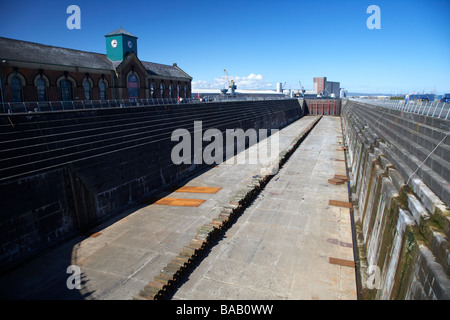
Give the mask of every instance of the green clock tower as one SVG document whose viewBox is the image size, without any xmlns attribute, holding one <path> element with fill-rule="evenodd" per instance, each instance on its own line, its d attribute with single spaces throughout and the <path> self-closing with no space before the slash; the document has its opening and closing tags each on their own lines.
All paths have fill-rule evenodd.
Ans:
<svg viewBox="0 0 450 320">
<path fill-rule="evenodd" d="M 122 61 L 126 55 L 130 52 L 134 52 L 137 57 L 137 37 L 125 30 L 121 28 L 116 30 L 106 35 L 105 34 L 106 41 L 106 45 L 107 51 L 106 49 L 107 57 L 112 61 Z"/>
</svg>

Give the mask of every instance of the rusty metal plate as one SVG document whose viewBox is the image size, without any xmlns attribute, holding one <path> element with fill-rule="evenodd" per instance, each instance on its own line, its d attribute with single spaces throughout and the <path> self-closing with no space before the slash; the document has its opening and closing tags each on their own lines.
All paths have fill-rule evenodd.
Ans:
<svg viewBox="0 0 450 320">
<path fill-rule="evenodd" d="M 222 189 L 221 187 L 204 187 L 188 186 L 184 186 L 175 190 L 175 192 L 195 193 L 199 193 L 214 194 L 218 192 L 218 191 Z"/>
<path fill-rule="evenodd" d="M 333 179 L 340 180 L 344 182 L 349 182 L 349 179 L 344 175 L 335 175 Z"/>
<path fill-rule="evenodd" d="M 342 259 L 337 258 L 329 257 L 329 263 L 334 264 L 336 264 L 342 266 L 354 268 L 355 266 L 355 265 L 354 261 Z"/>
<path fill-rule="evenodd" d="M 352 209 L 353 207 L 352 203 L 343 201 L 333 200 L 329 200 L 329 205 L 334 206 L 344 207 L 347 208 Z"/>
<path fill-rule="evenodd" d="M 162 205 L 175 206 L 196 207 L 198 207 L 206 201 L 207 200 L 199 199 L 193 199 L 173 198 L 165 197 L 154 202 L 154 204 Z"/>
<path fill-rule="evenodd" d="M 95 238 L 101 235 L 103 233 L 97 232 L 92 234 L 91 233 L 90 237 Z"/>
<path fill-rule="evenodd" d="M 340 185 L 345 183 L 346 182 L 340 179 L 328 179 L 328 183 L 335 185 Z"/>
<path fill-rule="evenodd" d="M 89 231 L 82 234 L 82 235 L 86 237 L 95 238 L 101 235 L 103 233 L 99 232 L 94 232 L 90 231 L 89 233 Z"/>
</svg>

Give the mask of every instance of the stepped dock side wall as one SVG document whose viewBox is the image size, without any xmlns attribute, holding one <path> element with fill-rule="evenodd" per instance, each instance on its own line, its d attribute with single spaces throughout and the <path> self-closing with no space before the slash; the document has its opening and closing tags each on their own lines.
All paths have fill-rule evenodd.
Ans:
<svg viewBox="0 0 450 320">
<path fill-rule="evenodd" d="M 360 299 L 450 299 L 450 217 L 448 191 L 449 148 L 450 140 L 448 134 L 450 121 L 396 111 L 349 100 L 342 103 L 342 122 L 344 138 L 347 148 L 347 164 L 350 181 L 350 191 L 353 207 L 357 256 L 357 268 L 360 280 Z"/>
</svg>

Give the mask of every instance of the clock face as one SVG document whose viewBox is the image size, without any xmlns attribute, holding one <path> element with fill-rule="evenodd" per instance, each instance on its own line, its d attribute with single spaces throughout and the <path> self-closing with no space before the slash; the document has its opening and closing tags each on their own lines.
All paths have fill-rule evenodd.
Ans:
<svg viewBox="0 0 450 320">
<path fill-rule="evenodd" d="M 133 45 L 132 41 L 130 40 L 128 40 L 128 47 L 131 49 Z"/>
<path fill-rule="evenodd" d="M 113 39 L 111 42 L 111 46 L 114 48 L 116 48 L 118 43 L 116 39 Z"/>
</svg>

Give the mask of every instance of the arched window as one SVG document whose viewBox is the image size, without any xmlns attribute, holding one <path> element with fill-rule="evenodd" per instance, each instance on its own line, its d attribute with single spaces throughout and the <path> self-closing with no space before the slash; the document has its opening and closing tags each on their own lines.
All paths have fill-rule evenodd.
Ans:
<svg viewBox="0 0 450 320">
<path fill-rule="evenodd" d="M 172 84 L 169 84 L 169 97 L 172 98 L 172 90 L 173 88 Z"/>
<path fill-rule="evenodd" d="M 69 80 L 65 79 L 64 79 L 60 81 L 60 86 L 61 100 L 64 101 L 69 101 L 73 100 L 72 91 L 72 84 Z"/>
<path fill-rule="evenodd" d="M 150 86 L 150 94 L 151 98 L 154 98 L 155 96 L 155 83 L 152 82 Z"/>
<path fill-rule="evenodd" d="M 180 96 L 180 84 L 177 84 L 177 98 L 181 97 Z"/>
<path fill-rule="evenodd" d="M 99 84 L 100 94 L 100 99 L 102 100 L 106 100 L 106 85 L 105 80 L 100 80 Z"/>
<path fill-rule="evenodd" d="M 164 97 L 165 86 L 164 83 L 161 82 L 160 87 L 161 98 L 165 98 Z"/>
<path fill-rule="evenodd" d="M 187 98 L 187 85 L 184 85 L 184 98 Z"/>
<path fill-rule="evenodd" d="M 139 84 L 137 76 L 133 73 L 128 76 L 128 98 L 130 99 L 134 99 L 139 97 Z"/>
<path fill-rule="evenodd" d="M 21 81 L 17 76 L 13 76 L 10 81 L 11 85 L 12 94 L 13 98 L 13 102 L 22 102 L 22 85 Z"/>
<path fill-rule="evenodd" d="M 91 87 L 90 83 L 86 78 L 83 82 L 83 86 L 85 95 L 85 99 L 87 100 L 91 100 Z"/>
<path fill-rule="evenodd" d="M 42 77 L 38 79 L 37 78 L 36 83 L 37 93 L 38 101 L 46 101 L 46 85 L 45 81 Z"/>
</svg>

